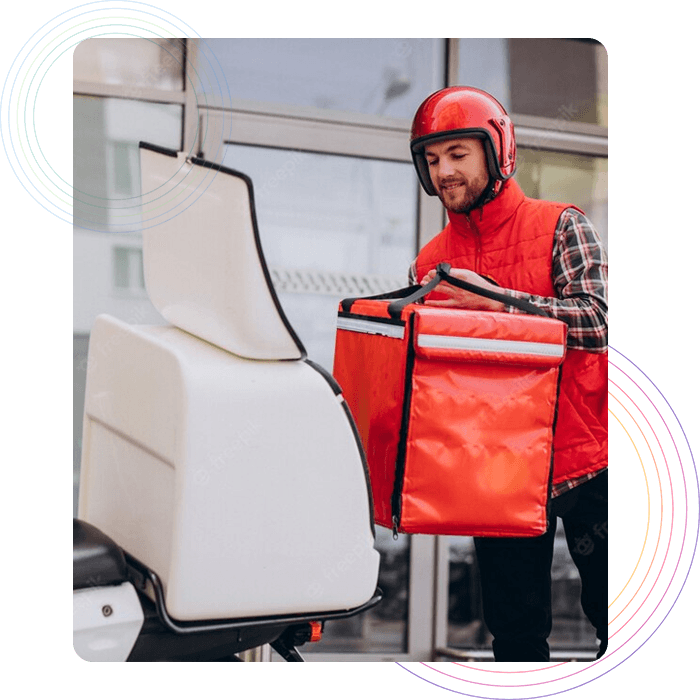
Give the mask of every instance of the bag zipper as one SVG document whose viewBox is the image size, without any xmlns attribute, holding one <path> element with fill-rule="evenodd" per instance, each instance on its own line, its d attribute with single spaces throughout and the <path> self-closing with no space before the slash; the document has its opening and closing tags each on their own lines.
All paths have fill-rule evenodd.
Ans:
<svg viewBox="0 0 700 700">
<path fill-rule="evenodd" d="M 409 426 L 412 392 L 412 380 L 415 357 L 414 342 L 414 323 L 415 313 L 411 313 L 406 324 L 408 331 L 408 341 L 406 365 L 404 384 L 404 395 L 402 421 L 399 436 L 399 443 L 396 461 L 395 478 L 391 501 L 393 540 L 398 539 L 398 531 L 400 527 L 401 513 L 401 500 L 405 471 L 408 430 Z"/>
</svg>

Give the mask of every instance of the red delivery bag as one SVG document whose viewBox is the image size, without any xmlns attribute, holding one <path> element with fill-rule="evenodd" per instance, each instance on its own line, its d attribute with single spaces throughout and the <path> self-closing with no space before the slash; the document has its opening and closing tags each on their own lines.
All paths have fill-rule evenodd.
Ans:
<svg viewBox="0 0 700 700">
<path fill-rule="evenodd" d="M 402 533 L 504 537 L 541 536 L 546 531 L 553 461 L 552 448 L 561 362 L 565 356 L 567 326 L 531 304 L 465 283 L 449 275 L 449 266 L 443 263 L 431 283 L 372 297 L 345 300 L 340 304 L 333 371 L 356 422 L 368 460 L 376 523 Z M 441 280 L 520 308 L 529 314 L 448 309 L 415 303 L 430 292 Z"/>
</svg>

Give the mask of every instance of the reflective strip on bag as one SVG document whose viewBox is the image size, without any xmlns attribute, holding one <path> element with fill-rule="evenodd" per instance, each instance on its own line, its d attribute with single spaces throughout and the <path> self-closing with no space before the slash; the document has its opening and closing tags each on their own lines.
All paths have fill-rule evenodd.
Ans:
<svg viewBox="0 0 700 700">
<path fill-rule="evenodd" d="M 427 348 L 467 350 L 490 353 L 506 353 L 512 355 L 521 355 L 560 358 L 564 355 L 565 346 L 558 344 L 530 342 L 525 341 L 505 340 L 464 337 L 446 336 L 425 334 L 419 334 L 417 338 L 418 347 Z"/>
<path fill-rule="evenodd" d="M 337 326 L 339 330 L 345 330 L 362 333 L 380 335 L 393 338 L 404 339 L 404 325 L 361 319 L 343 317 L 339 317 Z"/>
</svg>

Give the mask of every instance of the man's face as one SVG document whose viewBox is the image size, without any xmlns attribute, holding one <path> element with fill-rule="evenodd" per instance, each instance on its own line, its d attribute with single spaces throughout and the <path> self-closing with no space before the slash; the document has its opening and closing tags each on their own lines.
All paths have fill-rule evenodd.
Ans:
<svg viewBox="0 0 700 700">
<path fill-rule="evenodd" d="M 433 185 L 444 206 L 451 211 L 459 213 L 468 213 L 488 184 L 489 180 L 487 161 L 482 141 L 474 138 L 460 138 L 429 144 L 424 151 Z"/>
</svg>

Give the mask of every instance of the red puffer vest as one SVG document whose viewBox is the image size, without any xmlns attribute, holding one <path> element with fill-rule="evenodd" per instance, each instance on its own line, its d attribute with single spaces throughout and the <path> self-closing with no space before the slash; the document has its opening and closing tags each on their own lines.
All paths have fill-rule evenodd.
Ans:
<svg viewBox="0 0 700 700">
<path fill-rule="evenodd" d="M 416 263 L 418 281 L 439 263 L 444 261 L 456 268 L 466 268 L 490 277 L 500 286 L 546 297 L 556 296 L 552 281 L 552 249 L 557 222 L 562 212 L 570 206 L 527 198 L 514 180 L 507 180 L 503 189 L 493 201 L 467 215 L 448 212 L 450 221 L 444 230 L 420 250 Z M 554 442 L 554 485 L 607 467 L 608 454 L 607 435 L 607 353 L 594 353 L 568 348 L 562 368 L 558 414 Z"/>
</svg>

